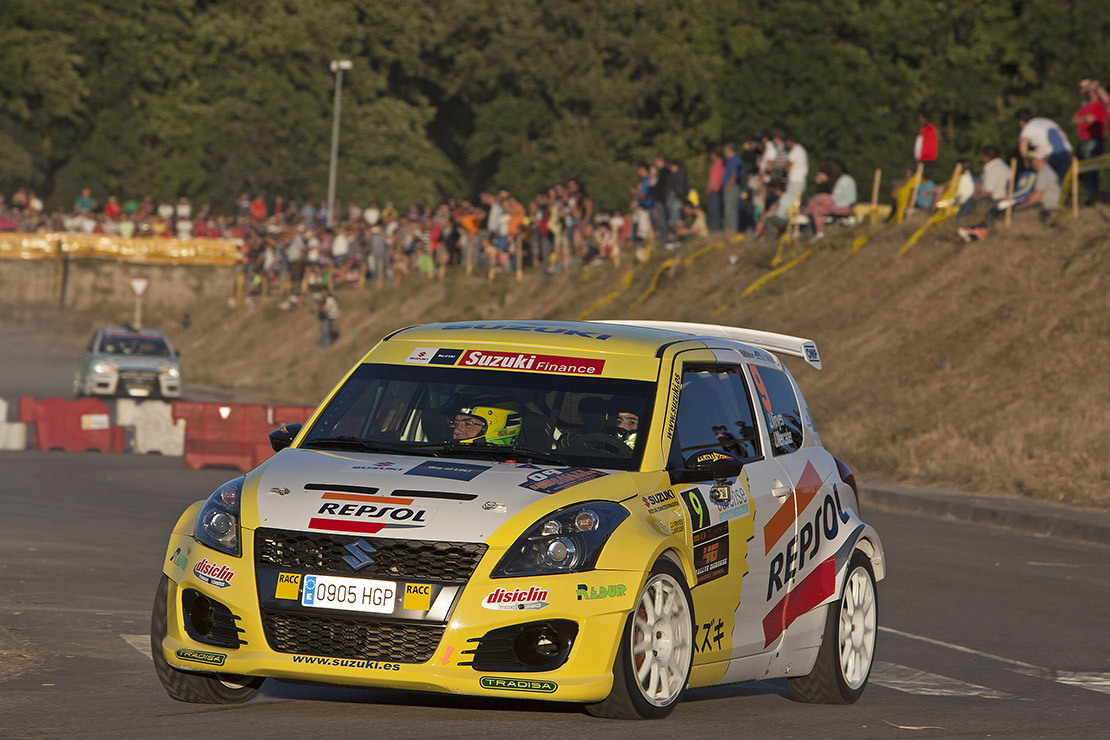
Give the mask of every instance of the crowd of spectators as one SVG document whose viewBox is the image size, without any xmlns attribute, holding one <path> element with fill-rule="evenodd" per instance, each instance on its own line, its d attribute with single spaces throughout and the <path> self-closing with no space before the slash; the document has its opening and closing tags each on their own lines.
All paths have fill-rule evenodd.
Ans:
<svg viewBox="0 0 1110 740">
<path fill-rule="evenodd" d="M 816 240 L 824 237 L 826 223 L 852 218 L 859 191 L 844 162 L 831 156 L 820 161 L 812 182 L 816 191 L 809 199 L 802 197 L 809 183 L 809 152 L 792 132 L 772 128 L 738 146 L 731 140 L 711 149 L 704 189 L 692 185 L 684 162 L 661 155 L 639 165 L 627 212 L 600 213 L 580 181 L 559 182 L 525 203 L 506 190 L 482 194 L 477 202 L 452 198 L 436 206 L 396 208 L 393 203 L 338 204 L 329 225 L 326 204 L 244 194 L 223 214 L 205 205 L 195 209 L 188 197 L 156 203 L 151 196 L 123 201 L 111 194 L 103 204 L 86 188 L 70 207 L 47 212 L 40 197 L 24 188 L 0 202 L 0 231 L 81 233 L 123 237 L 178 238 L 208 237 L 234 240 L 241 249 L 247 292 L 255 295 L 276 290 L 295 298 L 343 283 L 362 285 L 415 273 L 434 280 L 448 266 L 462 265 L 490 271 L 541 268 L 553 273 L 577 265 L 615 260 L 641 243 L 654 242 L 673 248 L 684 239 L 717 232 L 776 236 L 794 223 Z M 955 196 L 961 206 L 986 202 L 998 213 L 1017 203 L 1055 209 L 1072 154 L 1072 145 L 1057 123 L 1024 110 L 1017 115 L 1019 153 L 1030 160 L 1028 175 L 1020 179 L 1017 199 L 1009 194 L 1009 169 L 993 145 L 981 150 L 982 174 L 976 178 L 969 160 L 960 160 L 963 166 Z M 909 176 L 919 167 L 921 176 L 912 208 L 934 210 L 950 184 L 933 180 L 940 143 L 928 107 L 920 108 Z M 1110 94 L 1092 77 L 1079 82 L 1084 101 L 1072 120 L 1077 128 L 1079 157 L 1097 157 L 1104 149 Z M 1082 176 L 1089 203 L 1099 198 L 1098 171 Z"/>
</svg>

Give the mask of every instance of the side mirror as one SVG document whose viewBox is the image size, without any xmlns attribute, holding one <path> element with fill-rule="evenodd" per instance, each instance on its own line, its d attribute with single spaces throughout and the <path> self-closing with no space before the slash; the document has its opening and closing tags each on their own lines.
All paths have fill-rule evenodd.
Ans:
<svg viewBox="0 0 1110 740">
<path fill-rule="evenodd" d="M 290 446 L 297 435 L 300 431 L 303 425 L 298 423 L 292 423 L 283 425 L 269 433 L 268 437 L 273 451 L 279 451 Z"/>
<path fill-rule="evenodd" d="M 684 467 L 670 470 L 671 484 L 716 481 L 738 476 L 742 468 L 742 463 L 729 455 L 714 451 L 705 451 L 692 456 L 684 462 Z"/>
</svg>

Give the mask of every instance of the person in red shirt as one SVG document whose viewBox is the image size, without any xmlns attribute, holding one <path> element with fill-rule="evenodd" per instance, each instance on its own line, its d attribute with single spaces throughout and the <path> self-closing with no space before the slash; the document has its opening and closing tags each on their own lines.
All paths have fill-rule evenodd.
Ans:
<svg viewBox="0 0 1110 740">
<path fill-rule="evenodd" d="M 265 220 L 267 213 L 267 207 L 265 202 L 261 195 L 258 195 L 250 204 L 250 214 L 252 219 L 259 222 Z"/>
<path fill-rule="evenodd" d="M 918 120 L 921 127 L 914 143 L 914 157 L 916 162 L 931 162 L 937 160 L 938 148 L 938 140 L 936 128 L 931 121 L 931 113 L 928 106 L 922 105 L 918 112 Z"/>
<path fill-rule="evenodd" d="M 1103 154 L 1108 120 L 1108 106 L 1110 95 L 1095 78 L 1085 77 L 1080 82 L 1080 93 L 1084 98 L 1084 102 L 1073 117 L 1072 122 L 1077 126 L 1078 149 L 1077 154 L 1080 159 L 1087 159 Z M 1089 205 L 1098 199 L 1100 190 L 1099 179 L 1101 174 L 1097 171 L 1082 174 L 1080 178 L 1088 194 L 1087 204 Z"/>
</svg>

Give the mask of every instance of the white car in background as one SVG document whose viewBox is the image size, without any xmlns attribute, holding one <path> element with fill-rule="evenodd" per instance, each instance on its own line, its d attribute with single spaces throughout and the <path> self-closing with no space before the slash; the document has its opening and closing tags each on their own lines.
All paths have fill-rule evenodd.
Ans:
<svg viewBox="0 0 1110 740">
<path fill-rule="evenodd" d="M 180 398 L 183 386 L 183 373 L 176 351 L 162 331 L 118 326 L 98 329 L 89 342 L 75 376 L 74 391 L 76 396 L 107 396 Z"/>
</svg>

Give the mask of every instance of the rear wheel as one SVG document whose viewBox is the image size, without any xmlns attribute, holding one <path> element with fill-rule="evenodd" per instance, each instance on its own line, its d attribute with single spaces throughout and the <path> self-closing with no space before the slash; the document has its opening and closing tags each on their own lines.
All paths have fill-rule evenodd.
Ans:
<svg viewBox="0 0 1110 740">
<path fill-rule="evenodd" d="M 660 719 L 668 716 L 684 694 L 692 665 L 693 647 L 692 631 L 693 619 L 693 605 L 683 572 L 669 560 L 661 559 L 653 568 L 633 612 L 627 619 L 615 662 L 613 687 L 608 697 L 600 703 L 586 706 L 592 716 L 621 719 Z"/>
<path fill-rule="evenodd" d="M 877 605 L 874 575 L 869 559 L 857 551 L 851 559 L 843 592 L 839 602 L 829 605 L 821 647 L 813 669 L 809 675 L 788 680 L 792 695 L 796 700 L 809 703 L 848 704 L 856 702 L 862 694 L 867 683 L 873 662 L 877 631 Z"/>
<path fill-rule="evenodd" d="M 162 641 L 167 632 L 167 617 L 168 577 L 163 575 L 160 581 L 152 614 L 151 629 L 151 642 L 152 656 L 157 676 L 165 689 L 172 698 L 185 702 L 215 704 L 233 704 L 245 702 L 255 694 L 264 680 L 263 678 L 224 674 L 193 673 L 179 670 L 168 664 L 162 654 Z"/>
</svg>

